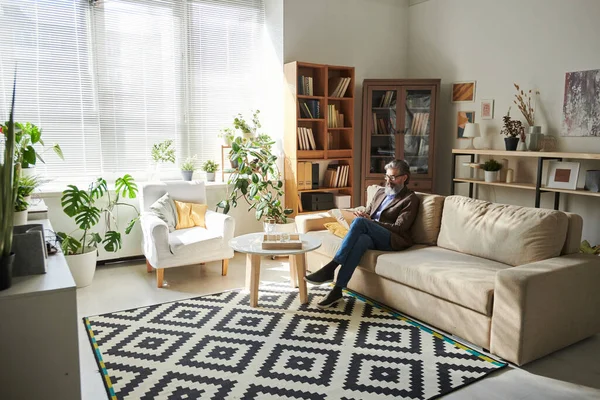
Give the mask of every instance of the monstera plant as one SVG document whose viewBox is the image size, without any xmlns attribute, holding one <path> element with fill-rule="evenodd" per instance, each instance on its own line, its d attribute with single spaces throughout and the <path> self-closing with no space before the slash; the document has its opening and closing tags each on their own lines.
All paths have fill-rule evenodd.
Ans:
<svg viewBox="0 0 600 400">
<path fill-rule="evenodd" d="M 116 252 L 122 248 L 122 236 L 119 230 L 115 213 L 117 207 L 128 207 L 135 210 L 135 217 L 129 221 L 124 234 L 129 234 L 139 218 L 139 211 L 134 205 L 121 201 L 122 198 L 136 198 L 138 191 L 137 186 L 132 176 L 127 174 L 115 180 L 115 194 L 111 195 L 106 180 L 99 178 L 90 184 L 87 190 L 82 190 L 74 185 L 68 185 L 68 189 L 63 192 L 61 202 L 65 214 L 75 219 L 78 228 L 69 234 L 62 232 L 57 232 L 63 252 L 66 256 L 69 267 L 78 287 L 88 286 L 91 282 L 95 271 L 97 251 L 98 246 L 102 246 L 107 252 Z M 102 218 L 104 222 L 104 229 L 99 233 L 96 227 Z"/>
</svg>

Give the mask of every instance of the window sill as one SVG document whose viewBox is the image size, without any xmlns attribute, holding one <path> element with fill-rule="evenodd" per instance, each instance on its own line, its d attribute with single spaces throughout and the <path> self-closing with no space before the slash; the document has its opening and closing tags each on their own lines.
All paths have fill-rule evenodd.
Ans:
<svg viewBox="0 0 600 400">
<path fill-rule="evenodd" d="M 91 181 L 75 181 L 73 182 L 52 182 L 43 186 L 34 193 L 34 197 L 44 198 L 45 197 L 60 197 L 65 189 L 66 190 L 68 185 L 74 185 L 82 189 L 87 188 Z M 229 184 L 222 182 L 208 182 L 204 181 L 207 192 L 208 191 L 226 188 Z M 141 185 L 150 181 L 140 181 L 136 180 L 135 182 L 141 190 Z M 109 190 L 114 191 L 114 183 L 108 183 Z"/>
</svg>

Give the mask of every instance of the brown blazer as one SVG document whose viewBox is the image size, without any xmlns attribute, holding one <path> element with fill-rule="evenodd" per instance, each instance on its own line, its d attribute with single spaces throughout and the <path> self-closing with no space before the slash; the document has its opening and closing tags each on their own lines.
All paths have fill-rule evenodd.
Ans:
<svg viewBox="0 0 600 400">
<path fill-rule="evenodd" d="M 379 221 L 373 221 L 387 229 L 392 233 L 391 242 L 391 247 L 395 250 L 403 250 L 413 245 L 413 241 L 410 234 L 410 230 L 416 218 L 419 208 L 419 199 L 416 194 L 405 186 L 400 192 L 385 208 L 381 213 Z M 380 188 L 375 195 L 372 201 L 365 211 L 372 217 L 386 197 L 384 188 Z"/>
</svg>

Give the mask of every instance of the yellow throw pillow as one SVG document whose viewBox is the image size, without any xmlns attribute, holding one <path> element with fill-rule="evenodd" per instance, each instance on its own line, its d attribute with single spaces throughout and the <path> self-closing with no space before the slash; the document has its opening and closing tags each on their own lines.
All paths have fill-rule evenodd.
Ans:
<svg viewBox="0 0 600 400">
<path fill-rule="evenodd" d="M 324 225 L 328 231 L 329 231 L 333 234 L 341 238 L 344 238 L 348 232 L 349 231 L 338 222 L 331 222 L 329 223 L 325 223 Z"/>
<path fill-rule="evenodd" d="M 197 226 L 204 228 L 206 228 L 205 223 L 205 216 L 208 206 L 207 204 L 186 203 L 175 200 L 174 201 L 178 216 L 178 222 L 175 228 L 177 230 L 181 229 L 190 228 Z"/>
</svg>

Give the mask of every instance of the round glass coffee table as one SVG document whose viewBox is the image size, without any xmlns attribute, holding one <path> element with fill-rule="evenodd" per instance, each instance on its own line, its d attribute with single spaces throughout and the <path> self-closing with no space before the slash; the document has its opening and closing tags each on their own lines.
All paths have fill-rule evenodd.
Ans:
<svg viewBox="0 0 600 400">
<path fill-rule="evenodd" d="M 299 287 L 299 295 L 301 304 L 307 304 L 307 287 L 304 278 L 306 271 L 305 253 L 312 251 L 320 247 L 322 243 L 320 239 L 311 235 L 300 234 L 300 240 L 302 240 L 302 249 L 292 250 L 266 250 L 262 249 L 262 241 L 265 234 L 261 232 L 248 234 L 236 237 L 229 241 L 229 245 L 236 251 L 246 254 L 246 289 L 250 291 L 250 307 L 257 307 L 258 303 L 258 291 L 259 285 L 261 256 L 278 256 L 287 255 L 290 259 L 290 272 L 291 282 L 293 287 Z"/>
</svg>

